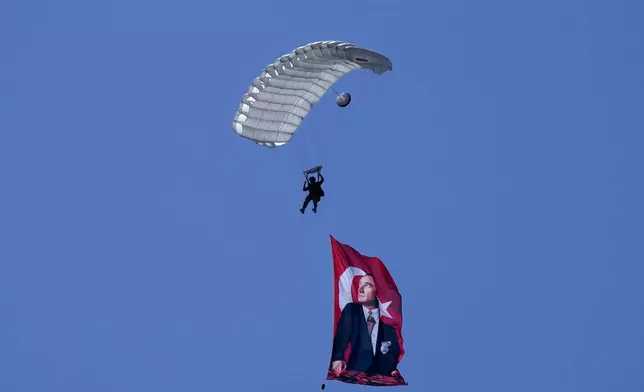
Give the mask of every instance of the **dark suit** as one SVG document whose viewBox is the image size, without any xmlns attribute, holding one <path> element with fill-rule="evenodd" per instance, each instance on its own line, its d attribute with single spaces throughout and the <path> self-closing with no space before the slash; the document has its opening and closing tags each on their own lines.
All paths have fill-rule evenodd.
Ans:
<svg viewBox="0 0 644 392">
<path fill-rule="evenodd" d="M 397 333 L 394 328 L 379 320 L 375 356 L 373 352 L 373 348 L 362 306 L 357 303 L 350 303 L 345 306 L 338 322 L 336 334 L 334 338 L 331 362 L 338 360 L 344 360 L 344 353 L 347 346 L 351 344 L 351 351 L 347 363 L 347 370 L 354 370 L 364 372 L 368 374 L 390 375 L 397 367 L 400 350 Z M 382 342 L 390 342 L 389 351 L 383 354 L 381 350 Z"/>
</svg>

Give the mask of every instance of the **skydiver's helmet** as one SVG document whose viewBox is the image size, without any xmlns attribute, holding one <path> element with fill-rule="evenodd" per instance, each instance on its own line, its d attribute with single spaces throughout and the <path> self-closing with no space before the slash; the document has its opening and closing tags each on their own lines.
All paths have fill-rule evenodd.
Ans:
<svg viewBox="0 0 644 392">
<path fill-rule="evenodd" d="M 313 177 L 309 177 L 308 181 L 312 184 L 316 182 L 316 179 Z"/>
</svg>

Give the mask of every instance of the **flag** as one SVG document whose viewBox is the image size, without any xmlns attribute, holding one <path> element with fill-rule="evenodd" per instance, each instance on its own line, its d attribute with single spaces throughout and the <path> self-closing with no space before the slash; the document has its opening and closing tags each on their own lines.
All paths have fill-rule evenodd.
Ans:
<svg viewBox="0 0 644 392">
<path fill-rule="evenodd" d="M 337 380 L 347 383 L 380 386 L 408 385 L 398 370 L 398 365 L 404 355 L 402 332 L 402 305 L 401 296 L 394 280 L 381 260 L 376 257 L 364 256 L 350 246 L 339 242 L 334 237 L 330 236 L 334 270 L 334 322 L 332 352 L 327 376 L 327 380 Z"/>
</svg>

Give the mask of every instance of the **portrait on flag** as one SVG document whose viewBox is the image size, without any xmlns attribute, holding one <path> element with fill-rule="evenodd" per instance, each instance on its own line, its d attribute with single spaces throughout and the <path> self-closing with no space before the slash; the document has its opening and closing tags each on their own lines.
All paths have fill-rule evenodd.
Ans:
<svg viewBox="0 0 644 392">
<path fill-rule="evenodd" d="M 399 370 L 398 365 L 404 354 L 402 334 L 402 309 L 401 296 L 393 279 L 380 259 L 362 255 L 350 246 L 340 243 L 331 236 L 331 242 L 334 270 L 334 333 L 330 365 L 328 370 L 327 379 L 357 384 L 386 386 L 407 385 Z"/>
</svg>

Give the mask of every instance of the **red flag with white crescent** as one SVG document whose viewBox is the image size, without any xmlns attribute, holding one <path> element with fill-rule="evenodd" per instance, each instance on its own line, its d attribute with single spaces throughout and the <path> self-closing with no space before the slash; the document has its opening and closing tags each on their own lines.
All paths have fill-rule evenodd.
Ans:
<svg viewBox="0 0 644 392">
<path fill-rule="evenodd" d="M 334 324 L 332 356 L 327 379 L 357 384 L 385 386 L 408 385 L 398 371 L 398 365 L 404 355 L 402 332 L 402 302 L 400 293 L 394 280 L 384 264 L 379 258 L 363 255 L 350 246 L 339 242 L 330 235 L 334 269 Z"/>
</svg>

